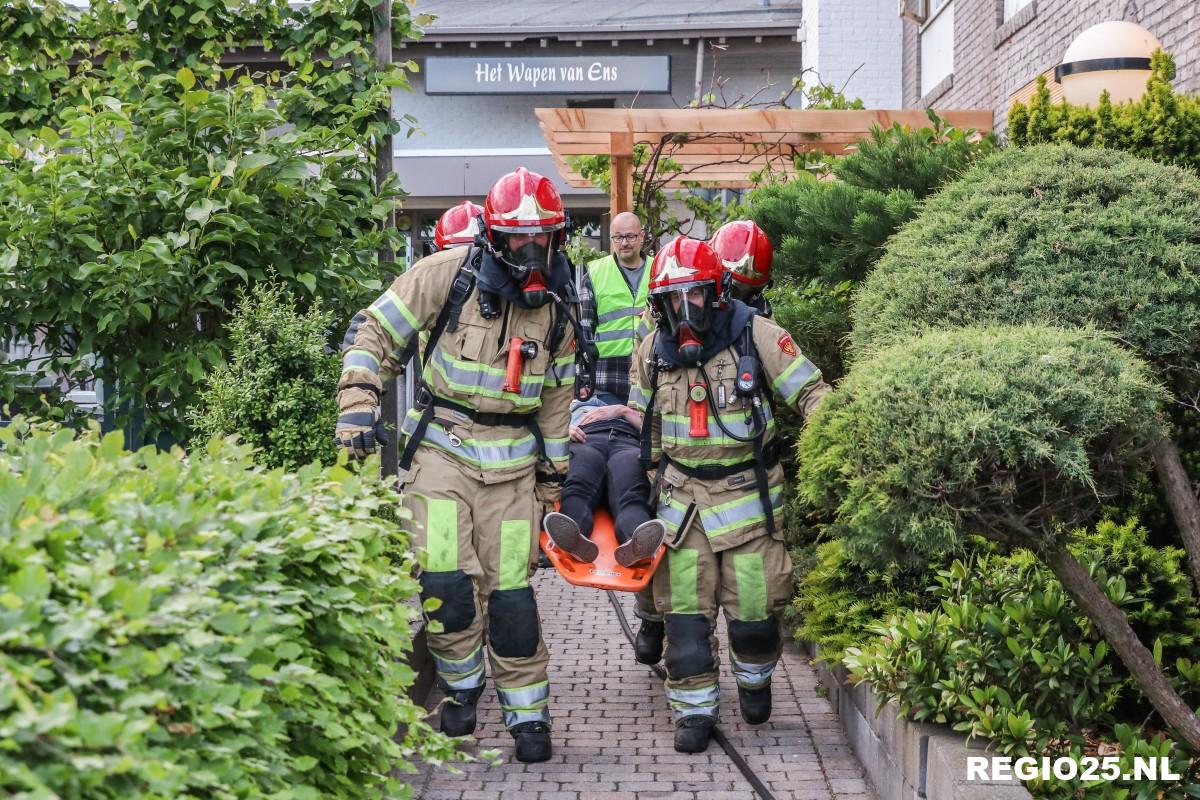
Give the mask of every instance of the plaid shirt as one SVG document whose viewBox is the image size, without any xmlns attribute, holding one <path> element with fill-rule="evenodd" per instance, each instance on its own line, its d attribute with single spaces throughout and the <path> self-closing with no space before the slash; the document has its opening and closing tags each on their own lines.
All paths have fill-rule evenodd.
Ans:
<svg viewBox="0 0 1200 800">
<path fill-rule="evenodd" d="M 632 358 L 627 355 L 607 358 L 597 358 L 594 370 L 594 391 L 610 393 L 624 399 L 628 397 L 630 389 L 630 373 Z M 598 312 L 595 292 L 586 266 L 578 266 L 576 286 L 579 299 L 580 314 L 579 319 L 583 335 L 589 341 L 594 342 L 598 321 Z"/>
</svg>

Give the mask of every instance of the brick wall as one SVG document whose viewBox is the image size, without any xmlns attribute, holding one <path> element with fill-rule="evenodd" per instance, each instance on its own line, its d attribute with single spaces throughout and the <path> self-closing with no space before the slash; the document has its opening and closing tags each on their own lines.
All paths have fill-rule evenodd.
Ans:
<svg viewBox="0 0 1200 800">
<path fill-rule="evenodd" d="M 1074 37 L 1089 26 L 1108 20 L 1128 20 L 1148 28 L 1175 57 L 1177 66 L 1176 89 L 1187 92 L 1200 91 L 1200 2 L 1196 0 L 1034 0 L 1007 23 L 1000 23 L 1002 0 L 955 0 L 954 75 L 947 89 L 923 98 L 919 96 L 919 27 L 906 19 L 902 35 L 903 69 L 903 102 L 906 107 L 929 105 L 947 108 L 993 108 L 996 130 L 1005 129 L 1010 96 L 1039 73 L 1056 65 Z"/>
<path fill-rule="evenodd" d="M 901 101 L 901 55 L 895 44 L 902 31 L 894 0 L 841 0 L 817 4 L 806 1 L 804 11 L 807 24 L 810 13 L 815 14 L 818 52 L 813 65 L 823 82 L 842 90 L 850 98 L 860 98 L 868 108 L 898 108 Z M 805 42 L 812 47 L 811 35 Z"/>
</svg>

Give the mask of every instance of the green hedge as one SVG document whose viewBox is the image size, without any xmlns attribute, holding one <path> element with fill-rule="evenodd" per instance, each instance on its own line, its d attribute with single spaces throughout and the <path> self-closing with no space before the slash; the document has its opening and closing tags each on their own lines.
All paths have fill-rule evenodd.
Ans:
<svg viewBox="0 0 1200 800">
<path fill-rule="evenodd" d="M 418 754 L 436 760 L 452 756 L 451 744 L 422 721 L 423 711 L 403 696 L 414 677 L 402 661 L 411 646 L 409 623 L 417 590 L 405 538 L 377 514 L 395 502 L 378 481 L 353 474 L 342 467 L 266 471 L 253 464 L 249 447 L 215 438 L 204 450 L 126 453 L 120 435 L 88 433 L 75 440 L 70 430 L 32 430 L 21 420 L 0 430 L 0 796 L 33 799 L 114 800 L 185 798 L 375 798 L 408 794 L 391 772 Z"/>
<path fill-rule="evenodd" d="M 980 324 L 1052 324 L 1065 327 L 1093 326 L 1114 332 L 1144 358 L 1195 374 L 1194 354 L 1200 346 L 1200 179 L 1190 172 L 1108 150 L 1085 150 L 1060 144 L 1003 151 L 986 159 L 927 201 L 923 212 L 888 242 L 886 253 L 859 291 L 853 310 L 852 350 L 859 355 L 924 331 Z"/>
<path fill-rule="evenodd" d="M 902 610 L 869 627 L 872 638 L 844 659 L 855 679 L 868 680 L 881 697 L 898 701 L 902 711 L 916 720 L 949 723 L 957 729 L 990 740 L 1000 752 L 1016 755 L 1080 755 L 1097 740 L 1120 744 L 1131 772 L 1130 755 L 1148 755 L 1147 747 L 1165 747 L 1177 773 L 1200 778 L 1200 761 L 1189 771 L 1186 751 L 1172 750 L 1170 741 L 1146 742 L 1133 734 L 1144 723 L 1146 704 L 1123 665 L 1102 641 L 1095 641 L 1094 627 L 1065 593 L 1057 579 L 1027 550 L 1007 555 L 993 554 L 954 563 L 936 575 L 929 610 Z M 1115 602 L 1125 610 L 1140 639 L 1177 671 L 1176 682 L 1193 704 L 1200 698 L 1200 664 L 1192 664 L 1200 638 L 1200 614 L 1182 566 L 1183 550 L 1154 547 L 1134 519 L 1121 524 L 1106 519 L 1094 529 L 1075 532 L 1071 549 Z M 1134 797 L 1185 796 L 1183 785 L 1150 784 L 1117 783 L 1107 788 L 1132 790 Z M 1082 783 L 1031 783 L 1038 797 L 1075 797 Z"/>
<path fill-rule="evenodd" d="M 1099 500 L 1115 495 L 1131 477 L 1150 443 L 1163 433 L 1159 414 L 1164 392 L 1152 382 L 1147 365 L 1095 333 L 1047 328 L 1008 328 L 996 326 L 934 332 L 883 350 L 872 360 L 859 363 L 811 417 L 800 438 L 799 490 L 804 499 L 818 508 L 835 510 L 836 522 L 830 529 L 844 537 L 853 556 L 883 568 L 892 562 L 917 566 L 932 556 L 962 547 L 960 538 L 971 533 L 1004 535 L 1013 520 L 1039 535 L 1060 525 L 1078 526 L 1099 510 Z"/>
</svg>

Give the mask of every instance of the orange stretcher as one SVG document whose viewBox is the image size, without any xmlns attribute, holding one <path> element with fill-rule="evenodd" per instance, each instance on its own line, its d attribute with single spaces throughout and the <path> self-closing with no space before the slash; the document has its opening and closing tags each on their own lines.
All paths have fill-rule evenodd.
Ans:
<svg viewBox="0 0 1200 800">
<path fill-rule="evenodd" d="M 596 508 L 594 515 L 594 524 L 590 540 L 597 545 L 599 552 L 595 562 L 583 564 L 557 548 L 544 529 L 541 533 L 541 547 L 559 574 L 568 582 L 577 586 L 607 590 L 636 592 L 646 587 L 664 555 L 667 546 L 661 546 L 650 561 L 634 567 L 624 567 L 617 563 L 614 554 L 617 544 L 613 520 L 606 508 Z"/>
</svg>

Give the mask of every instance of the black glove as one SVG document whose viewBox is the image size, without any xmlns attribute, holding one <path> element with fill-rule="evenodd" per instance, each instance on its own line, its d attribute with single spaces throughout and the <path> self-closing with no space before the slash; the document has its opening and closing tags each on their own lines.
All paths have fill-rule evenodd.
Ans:
<svg viewBox="0 0 1200 800">
<path fill-rule="evenodd" d="M 352 457 L 363 458 L 388 445 L 390 441 L 385 422 L 379 418 L 379 411 L 377 407 L 371 412 L 347 412 L 339 415 L 335 439 L 335 445 L 347 449 Z"/>
</svg>

